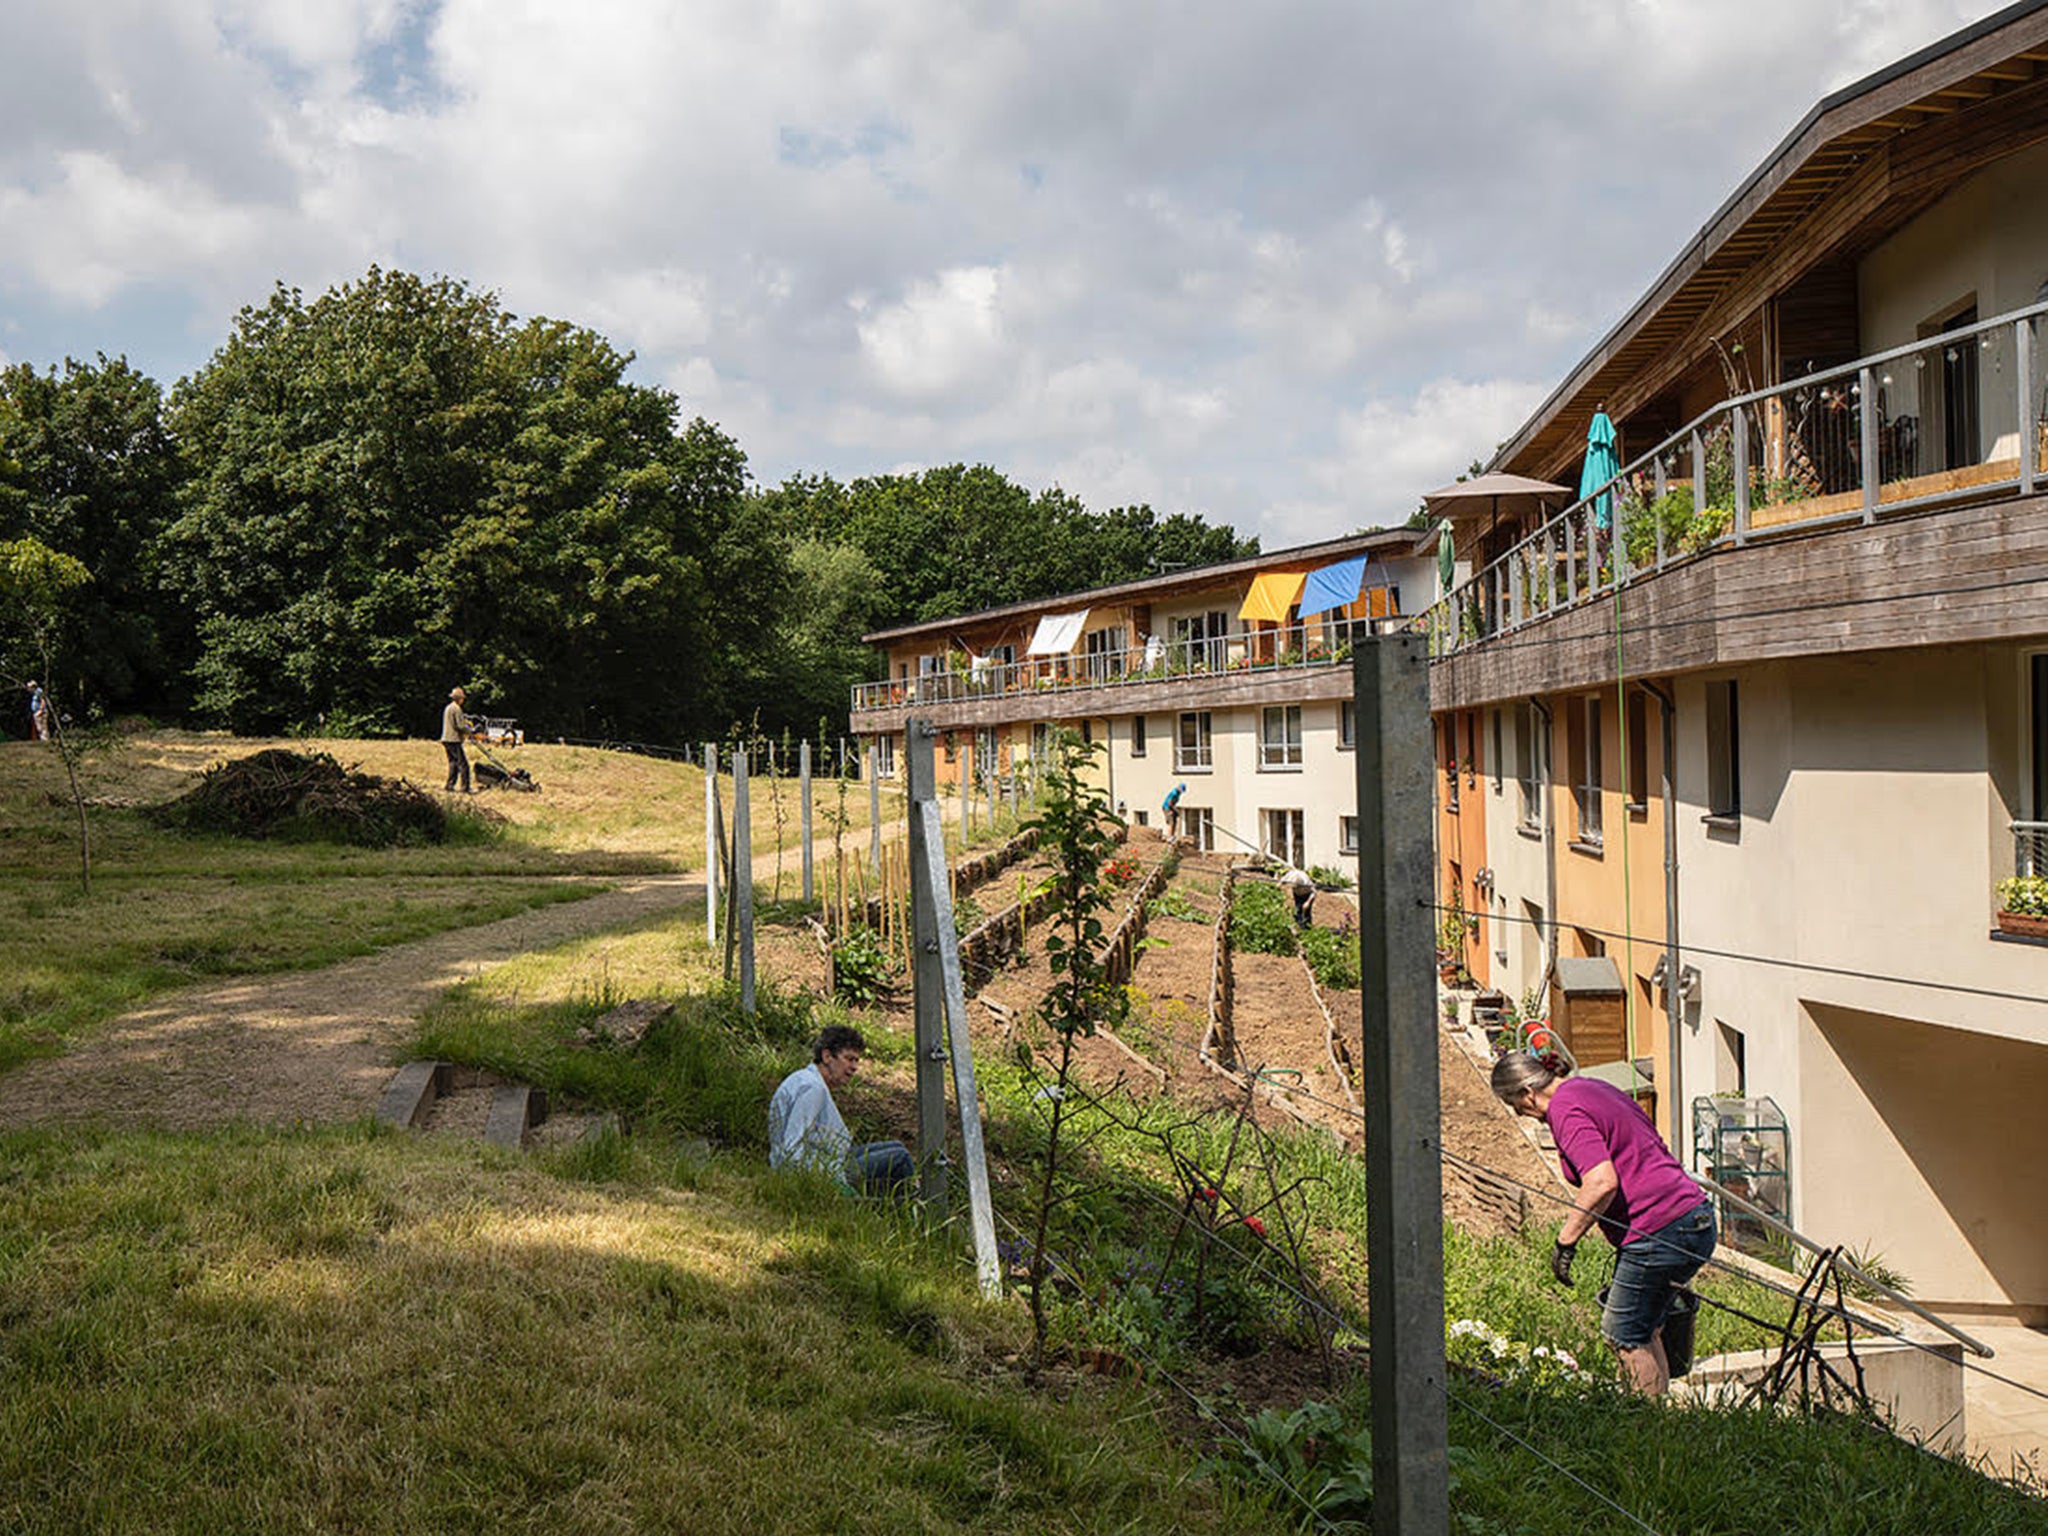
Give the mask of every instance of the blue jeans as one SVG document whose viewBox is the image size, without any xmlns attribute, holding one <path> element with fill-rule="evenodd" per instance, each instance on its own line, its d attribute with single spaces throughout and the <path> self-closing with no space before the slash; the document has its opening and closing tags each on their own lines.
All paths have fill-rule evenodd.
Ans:
<svg viewBox="0 0 2048 1536">
<path fill-rule="evenodd" d="M 1662 1326 L 1675 1289 L 1689 1281 L 1712 1255 L 1718 1238 L 1712 1204 L 1706 1200 L 1658 1230 L 1624 1243 L 1617 1251 L 1616 1264 L 1602 1316 L 1602 1336 L 1619 1349 L 1647 1348 Z"/>
<path fill-rule="evenodd" d="M 881 1194 L 893 1193 L 915 1177 L 915 1162 L 907 1147 L 897 1139 L 856 1145 L 848 1156 L 849 1182 L 868 1193 Z"/>
</svg>

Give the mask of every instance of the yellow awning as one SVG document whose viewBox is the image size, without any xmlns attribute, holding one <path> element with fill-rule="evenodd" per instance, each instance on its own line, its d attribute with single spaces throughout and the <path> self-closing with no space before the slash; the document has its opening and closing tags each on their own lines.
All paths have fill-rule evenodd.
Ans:
<svg viewBox="0 0 2048 1536">
<path fill-rule="evenodd" d="M 1306 577 L 1305 572 L 1269 572 L 1256 575 L 1239 614 L 1240 620 L 1285 624 L 1289 608 L 1297 601 L 1302 591 Z"/>
</svg>

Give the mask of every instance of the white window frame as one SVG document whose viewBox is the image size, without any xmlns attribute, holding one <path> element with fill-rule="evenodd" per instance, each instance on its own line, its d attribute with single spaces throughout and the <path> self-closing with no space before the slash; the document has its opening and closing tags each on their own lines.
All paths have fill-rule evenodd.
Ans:
<svg viewBox="0 0 2048 1536">
<path fill-rule="evenodd" d="M 1189 841 L 1195 852 L 1213 852 L 1215 847 L 1214 824 L 1214 812 L 1212 808 L 1183 805 L 1178 807 L 1178 834 Z"/>
<path fill-rule="evenodd" d="M 1175 772 L 1211 772 L 1214 766 L 1213 717 L 1211 711 L 1182 711 L 1178 717 L 1175 739 Z M 1187 740 L 1191 723 L 1196 739 L 1191 745 Z"/>
<path fill-rule="evenodd" d="M 1302 706 L 1295 704 L 1262 706 L 1260 717 L 1259 764 L 1260 771 L 1299 771 L 1303 763 Z M 1278 726 L 1278 743 L 1274 739 L 1276 722 Z"/>
<path fill-rule="evenodd" d="M 1261 849 L 1269 856 L 1300 867 L 1305 862 L 1306 820 L 1302 808 L 1260 808 Z"/>
<path fill-rule="evenodd" d="M 1340 852 L 1349 855 L 1357 855 L 1360 851 L 1359 817 L 1353 815 L 1339 815 L 1339 840 Z"/>
<path fill-rule="evenodd" d="M 1356 711 L 1355 702 L 1351 700 L 1340 701 L 1338 713 L 1338 750 L 1354 750 L 1356 743 Z"/>
</svg>

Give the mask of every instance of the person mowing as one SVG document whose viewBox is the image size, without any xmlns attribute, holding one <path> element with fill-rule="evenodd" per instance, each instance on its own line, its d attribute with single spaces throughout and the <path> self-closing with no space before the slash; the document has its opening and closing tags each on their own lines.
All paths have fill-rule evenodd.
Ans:
<svg viewBox="0 0 2048 1536">
<path fill-rule="evenodd" d="M 455 793 L 459 781 L 461 793 L 473 794 L 470 766 L 463 743 L 475 730 L 474 722 L 465 714 L 466 691 L 459 685 L 451 689 L 448 702 L 444 709 L 440 739 L 447 758 L 448 768 L 445 792 Z"/>
<path fill-rule="evenodd" d="M 1645 1396 L 1659 1396 L 1669 1388 L 1670 1370 L 1662 1333 L 1675 1296 L 1713 1254 L 1717 1240 L 1715 1212 L 1707 1194 L 1665 1147 L 1652 1122 L 1633 1098 L 1612 1085 L 1594 1079 L 1572 1078 L 1529 1051 L 1512 1051 L 1495 1062 L 1490 1083 L 1495 1095 L 1521 1115 L 1548 1123 L 1565 1175 L 1578 1194 L 1560 1229 L 1550 1263 L 1554 1277 L 1569 1289 L 1577 1243 L 1596 1222 L 1616 1251 L 1616 1264 L 1602 1316 L 1602 1334 L 1619 1355 L 1629 1388 Z"/>
</svg>

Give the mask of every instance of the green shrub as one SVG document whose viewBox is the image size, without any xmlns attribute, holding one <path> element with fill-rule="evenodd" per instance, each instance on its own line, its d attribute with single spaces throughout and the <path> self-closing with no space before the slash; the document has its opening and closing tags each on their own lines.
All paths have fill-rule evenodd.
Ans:
<svg viewBox="0 0 2048 1536">
<path fill-rule="evenodd" d="M 899 969 L 873 930 L 861 924 L 852 928 L 833 945 L 835 997 L 862 1007 L 874 1003 L 889 990 Z"/>
<path fill-rule="evenodd" d="M 2048 877 L 2034 876 L 2011 877 L 1999 882 L 1997 888 L 2000 910 L 2021 915 L 2048 916 Z"/>
<path fill-rule="evenodd" d="M 1187 895 L 1179 890 L 1170 887 L 1145 905 L 1147 916 L 1154 919 L 1163 917 L 1181 921 L 1201 923 L 1208 920 L 1206 915 L 1190 901 Z"/>
<path fill-rule="evenodd" d="M 1301 950 L 1319 986 L 1327 989 L 1356 990 L 1361 986 L 1359 945 L 1356 935 L 1325 928 L 1312 928 L 1299 932 Z"/>
<path fill-rule="evenodd" d="M 1298 952 L 1297 930 L 1294 925 L 1290 902 L 1276 883 L 1254 880 L 1238 882 L 1232 901 L 1231 942 L 1234 948 L 1244 952 L 1292 955 Z"/>
<path fill-rule="evenodd" d="M 1343 869 L 1335 866 L 1313 865 L 1308 868 L 1307 872 L 1318 886 L 1334 890 L 1351 889 L 1355 882 L 1352 877 Z"/>
</svg>

